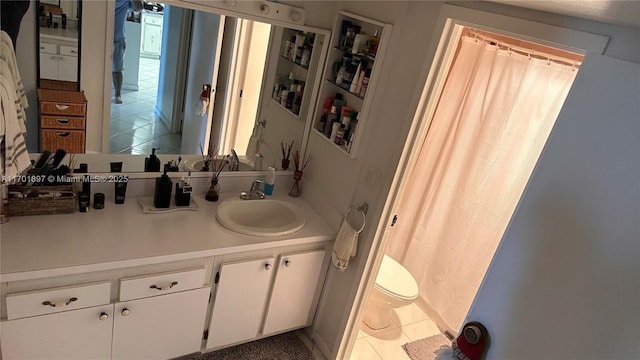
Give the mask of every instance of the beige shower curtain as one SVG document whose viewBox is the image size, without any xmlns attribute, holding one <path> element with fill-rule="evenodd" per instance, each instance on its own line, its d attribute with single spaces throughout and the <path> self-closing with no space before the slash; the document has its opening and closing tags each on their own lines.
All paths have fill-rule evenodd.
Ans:
<svg viewBox="0 0 640 360">
<path fill-rule="evenodd" d="M 399 208 L 399 221 L 391 235 L 387 254 L 399 261 L 416 277 L 422 299 L 437 312 L 450 330 L 457 331 L 461 326 L 502 236 L 558 114 L 577 71 L 571 67 L 502 50 L 474 38 L 461 37 L 461 46 L 446 83 L 429 130 L 421 147 L 416 167 L 409 173 Z"/>
</svg>

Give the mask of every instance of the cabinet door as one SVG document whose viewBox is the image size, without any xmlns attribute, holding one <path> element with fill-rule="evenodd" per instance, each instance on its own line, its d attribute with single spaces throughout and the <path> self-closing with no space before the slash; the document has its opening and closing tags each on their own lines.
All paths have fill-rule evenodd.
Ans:
<svg viewBox="0 0 640 360">
<path fill-rule="evenodd" d="M 142 47 L 143 52 L 147 54 L 159 56 L 161 51 L 162 31 L 162 26 L 147 23 L 143 25 L 144 27 L 144 36 L 143 40 Z"/>
<path fill-rule="evenodd" d="M 226 264 L 221 265 L 218 287 L 216 292 L 207 345 L 208 349 L 252 339 L 258 335 L 264 316 L 270 283 L 273 271 L 274 257 L 270 258 Z"/>
<path fill-rule="evenodd" d="M 116 303 L 115 310 L 113 332 L 113 344 L 112 353 L 113 359 L 162 359 L 171 358 L 200 351 L 210 290 L 209 286 L 199 289 L 142 299 Z"/>
<path fill-rule="evenodd" d="M 310 324 L 315 309 L 311 307 L 315 304 L 317 286 L 319 281 L 325 255 L 325 249 L 281 256 L 266 318 L 263 334 L 267 335 L 277 332 L 306 326 Z"/>
<path fill-rule="evenodd" d="M 7 359 L 106 359 L 110 358 L 111 350 L 113 316 L 113 304 L 105 305 L 70 311 L 1 322 L 2 334 L 1 340 L 2 358 Z"/>
<path fill-rule="evenodd" d="M 40 56 L 40 78 L 45 79 L 58 80 L 58 55 L 54 54 L 42 53 L 41 51 Z"/>
<path fill-rule="evenodd" d="M 60 55 L 58 65 L 58 79 L 64 81 L 78 82 L 77 74 L 78 72 L 78 56 Z"/>
</svg>

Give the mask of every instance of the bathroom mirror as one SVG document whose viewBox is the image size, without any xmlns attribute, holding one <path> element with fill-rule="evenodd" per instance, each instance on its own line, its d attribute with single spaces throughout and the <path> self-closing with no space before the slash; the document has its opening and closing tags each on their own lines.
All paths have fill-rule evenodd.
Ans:
<svg viewBox="0 0 640 360">
<path fill-rule="evenodd" d="M 81 62 L 80 51 L 82 0 L 41 0 L 35 2 L 36 8 L 36 21 L 38 49 L 38 88 L 76 91 L 80 89 L 79 77 Z"/>
<path fill-rule="evenodd" d="M 105 121 L 111 122 L 102 127 L 103 150 L 105 141 L 111 143 L 133 141 L 127 149 L 110 147 L 100 155 L 87 154 L 82 156 L 93 171 L 109 171 L 101 166 L 91 167 L 91 157 L 117 156 L 124 164 L 126 172 L 143 171 L 143 167 L 126 165 L 143 163 L 153 148 L 161 148 L 157 152 L 164 159 L 191 158 L 201 154 L 200 145 L 206 154 L 217 148 L 219 154 L 229 154 L 233 148 L 247 166 L 240 166 L 241 170 L 261 170 L 274 165 L 281 171 L 281 142 L 294 143 L 294 149 L 303 149 L 306 139 L 318 89 L 321 70 L 326 55 L 330 31 L 321 29 L 309 28 L 297 24 L 257 17 L 250 14 L 245 17 L 239 10 L 225 16 L 224 34 L 219 35 L 223 45 L 220 50 L 227 57 L 219 60 L 218 85 L 210 101 L 211 105 L 207 110 L 214 108 L 210 120 L 204 121 L 209 114 L 195 116 L 199 123 L 190 130 L 186 129 L 189 114 L 202 109 L 199 96 L 207 80 L 190 81 L 185 74 L 183 89 L 174 105 L 184 109 L 182 122 L 168 121 L 163 124 L 170 132 L 144 142 L 134 142 L 145 136 L 158 134 L 150 125 L 145 129 L 136 121 L 139 116 L 132 110 L 134 103 L 125 101 L 118 107 L 113 104 L 113 92 L 104 94 Z M 201 46 L 193 44 L 202 37 L 209 41 L 216 36 L 198 29 L 198 22 L 226 12 L 215 8 L 186 2 L 162 3 L 162 14 L 143 11 L 137 20 L 141 28 L 148 24 L 144 19 L 158 18 L 174 12 L 181 21 L 185 21 L 189 25 L 181 28 L 180 37 L 161 46 L 159 55 L 143 43 L 153 34 L 165 37 L 177 34 L 168 30 L 172 23 L 161 17 L 162 29 L 145 28 L 140 30 L 140 43 L 133 45 L 135 36 L 127 29 L 127 53 L 132 48 L 139 48 L 140 68 L 138 89 L 129 89 L 128 94 L 142 94 L 149 80 L 142 78 L 142 64 L 147 58 L 162 63 L 166 58 L 181 53 L 184 61 L 194 58 L 194 53 L 182 53 Z M 245 40 L 244 54 L 238 54 L 237 45 L 249 26 L 268 28 L 264 45 L 257 44 L 255 48 L 262 46 L 262 60 L 234 69 L 233 64 L 254 57 L 254 43 Z M 288 74 L 293 74 L 295 80 L 305 81 L 302 89 L 295 88 L 303 97 L 295 110 L 274 94 L 274 87 L 289 84 Z M 303 51 L 308 46 L 313 48 L 311 54 L 302 62 L 301 55 L 296 59 L 294 49 L 289 58 L 283 56 L 286 45 L 297 35 L 305 39 L 299 44 Z M 233 81 L 233 77 L 248 74 L 252 71 L 259 74 L 241 84 Z M 256 167 L 254 154 L 247 154 L 247 148 L 261 154 L 263 167 Z M 251 106 L 246 106 L 250 84 L 257 93 Z M 167 98 L 147 97 L 146 103 L 167 104 Z M 261 140 L 257 149 L 248 145 L 249 137 L 258 135 Z M 118 126 L 112 120 L 116 112 L 128 122 Z M 151 107 L 144 110 L 157 116 L 157 108 Z M 251 69 L 260 63 L 265 72 Z M 237 95 L 235 100 L 224 95 L 231 92 Z M 131 23 L 137 22 L 135 16 L 127 16 Z M 176 119 L 169 110 L 165 118 Z M 110 68 L 105 70 L 105 77 L 111 74 Z M 224 47 L 236 43 L 236 49 Z M 91 40 L 106 42 L 110 39 L 95 39 Z M 184 36 L 184 28 L 189 30 L 188 36 Z M 181 125 L 182 134 L 176 134 Z M 197 135 L 191 134 L 194 127 Z M 230 115 L 235 121 L 229 121 Z M 215 62 L 208 58 L 209 63 Z"/>
</svg>

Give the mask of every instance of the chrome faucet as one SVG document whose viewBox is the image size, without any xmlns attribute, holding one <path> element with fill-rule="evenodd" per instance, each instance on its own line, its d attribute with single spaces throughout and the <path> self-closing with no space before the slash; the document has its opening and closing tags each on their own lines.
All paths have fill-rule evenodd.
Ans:
<svg viewBox="0 0 640 360">
<path fill-rule="evenodd" d="M 249 192 L 244 192 L 246 191 L 241 192 L 240 197 L 241 199 L 246 200 L 264 199 L 265 198 L 265 194 L 263 190 L 262 189 L 264 182 L 260 180 L 255 180 L 252 184 Z"/>
<path fill-rule="evenodd" d="M 231 153 L 229 163 L 229 171 L 239 171 L 239 166 L 240 162 L 238 157 L 237 154 L 234 149 L 231 149 Z"/>
</svg>

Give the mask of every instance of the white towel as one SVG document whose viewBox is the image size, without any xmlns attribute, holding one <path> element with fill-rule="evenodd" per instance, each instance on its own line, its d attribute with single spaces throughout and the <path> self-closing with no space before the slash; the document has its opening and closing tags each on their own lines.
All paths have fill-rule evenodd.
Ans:
<svg viewBox="0 0 640 360">
<path fill-rule="evenodd" d="M 358 232 L 344 219 L 337 234 L 332 253 L 332 261 L 335 267 L 342 271 L 344 271 L 347 267 L 351 257 L 357 256 L 357 250 Z"/>
<path fill-rule="evenodd" d="M 2 161 L 0 168 L 0 174 L 10 178 L 22 174 L 31 167 L 29 155 L 27 151 L 24 128 L 24 123 L 18 119 L 16 104 L 15 93 L 12 82 L 4 76 L 0 74 L 0 125 L 0 153 Z"/>
</svg>

